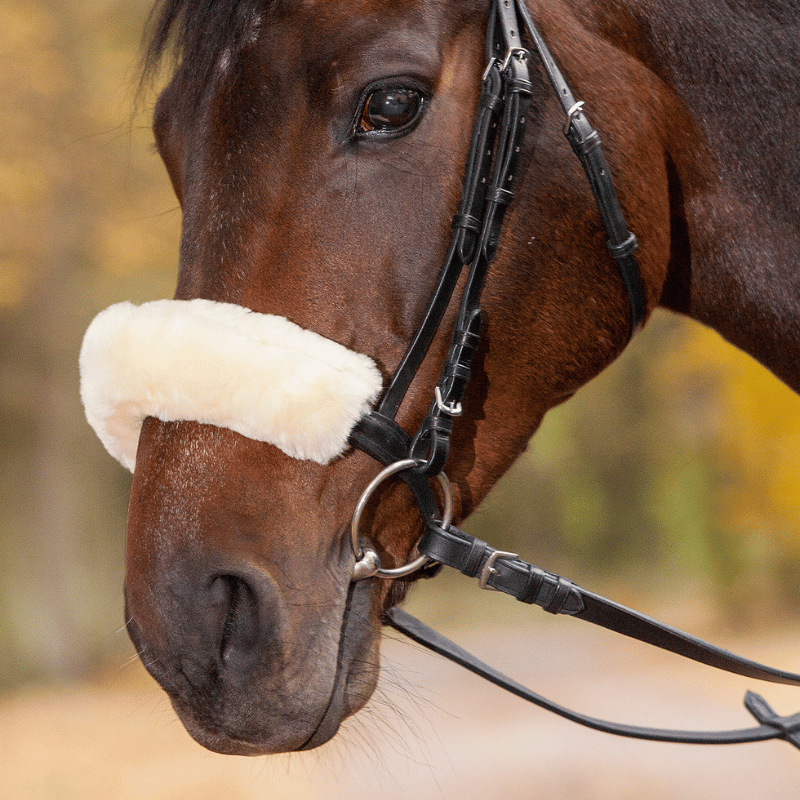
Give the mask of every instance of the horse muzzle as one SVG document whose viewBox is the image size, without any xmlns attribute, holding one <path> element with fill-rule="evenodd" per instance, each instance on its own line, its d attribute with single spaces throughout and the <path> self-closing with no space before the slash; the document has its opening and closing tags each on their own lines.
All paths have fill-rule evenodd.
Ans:
<svg viewBox="0 0 800 800">
<path fill-rule="evenodd" d="M 335 734 L 344 718 L 358 710 L 368 699 L 377 680 L 376 631 L 370 620 L 371 601 L 368 583 L 350 585 L 320 608 L 314 603 L 287 603 L 281 590 L 267 572 L 247 566 L 209 568 L 206 563 L 195 570 L 185 565 L 176 574 L 147 586 L 138 581 L 126 585 L 126 603 L 129 634 L 147 670 L 166 691 L 179 718 L 195 740 L 208 749 L 224 754 L 255 755 L 310 749 L 328 741 Z"/>
</svg>

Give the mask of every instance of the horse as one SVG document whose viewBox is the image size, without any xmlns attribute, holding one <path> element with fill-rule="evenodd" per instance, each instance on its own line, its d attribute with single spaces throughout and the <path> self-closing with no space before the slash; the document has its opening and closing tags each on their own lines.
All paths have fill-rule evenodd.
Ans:
<svg viewBox="0 0 800 800">
<path fill-rule="evenodd" d="M 484 44 L 490 0 L 159 0 L 152 12 L 144 61 L 146 77 L 173 51 L 172 76 L 154 105 L 154 139 L 182 209 L 183 223 L 175 299 L 197 313 L 170 315 L 174 305 L 155 308 L 149 320 L 134 315 L 133 350 L 107 378 L 117 386 L 139 361 L 158 362 L 158 403 L 168 407 L 179 372 L 187 390 L 173 410 L 142 409 L 122 460 L 133 470 L 127 532 L 125 585 L 127 628 L 145 666 L 166 691 L 180 719 L 199 744 L 219 753 L 253 755 L 311 749 L 333 738 L 343 720 L 365 706 L 377 682 L 382 624 L 425 569 L 389 581 L 369 576 L 354 582 L 354 534 L 389 571 L 414 560 L 425 521 L 405 484 L 385 479 L 362 508 L 355 535 L 350 519 L 380 466 L 347 436 L 380 397 L 421 323 L 450 243 L 474 118 L 488 68 Z M 707 325 L 800 391 L 800 159 L 791 112 L 800 70 L 797 52 L 800 18 L 789 0 L 524 0 L 564 77 L 585 104 L 566 123 L 585 111 L 600 134 L 622 211 L 637 240 L 643 322 L 658 305 Z M 524 120 L 514 193 L 481 296 L 482 323 L 461 408 L 443 403 L 454 419 L 446 484 L 430 483 L 455 524 L 466 518 L 527 445 L 547 411 L 568 399 L 623 352 L 633 329 L 630 294 L 606 248 L 606 232 L 585 175 L 564 137 L 564 111 L 541 63 L 528 59 L 530 106 Z M 395 413 L 399 428 L 415 432 L 427 416 L 458 311 L 451 303 Z M 242 354 L 256 338 L 268 348 L 290 340 L 299 342 L 274 371 L 262 373 Z M 360 387 L 337 423 L 320 420 L 354 383 Z M 279 405 L 273 422 L 242 421 L 253 409 Z M 336 377 L 336 388 L 310 389 L 309 371 Z M 263 316 L 275 332 L 247 332 Z"/>
</svg>

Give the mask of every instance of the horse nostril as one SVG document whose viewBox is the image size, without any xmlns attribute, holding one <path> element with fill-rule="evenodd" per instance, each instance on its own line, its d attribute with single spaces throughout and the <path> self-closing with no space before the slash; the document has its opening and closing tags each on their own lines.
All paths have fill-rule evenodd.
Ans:
<svg viewBox="0 0 800 800">
<path fill-rule="evenodd" d="M 247 581 L 239 577 L 230 575 L 223 575 L 215 578 L 212 582 L 210 589 L 213 604 L 225 612 L 219 645 L 219 653 L 223 664 L 230 664 L 236 657 L 250 653 L 256 648 L 259 638 L 260 619 L 257 594 Z"/>
</svg>

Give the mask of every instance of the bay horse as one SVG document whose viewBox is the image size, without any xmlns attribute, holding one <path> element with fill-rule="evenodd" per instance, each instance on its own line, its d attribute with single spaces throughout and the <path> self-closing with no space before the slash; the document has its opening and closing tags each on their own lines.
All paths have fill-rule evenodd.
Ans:
<svg viewBox="0 0 800 800">
<path fill-rule="evenodd" d="M 331 739 L 344 719 L 364 706 L 377 683 L 381 624 L 420 572 L 391 581 L 369 578 L 353 583 L 352 512 L 379 468 L 371 456 L 346 444 L 350 430 L 377 400 L 414 337 L 447 253 L 484 72 L 488 0 L 160 0 L 153 11 L 144 69 L 148 75 L 174 47 L 175 71 L 155 104 L 155 141 L 183 211 L 176 299 L 141 312 L 126 306 L 113 313 L 115 338 L 104 381 L 116 387 L 131 379 L 151 405 L 103 401 L 142 419 L 129 432 L 116 416 L 107 423 L 119 457 L 134 471 L 128 519 L 125 586 L 128 630 L 147 669 L 166 690 L 182 722 L 199 744 L 221 753 L 256 755 L 313 748 Z M 600 132 L 621 207 L 637 239 L 644 319 L 658 305 L 699 320 L 760 361 L 793 389 L 800 390 L 800 159 L 792 110 L 800 74 L 800 16 L 790 0 L 525 0 L 564 75 Z M 620 355 L 631 337 L 631 306 L 583 171 L 565 141 L 563 111 L 540 64 L 531 61 L 525 126 L 513 199 L 483 293 L 481 335 L 447 463 L 454 523 L 466 518 L 525 447 L 547 411 L 566 400 Z M 401 483 L 386 481 L 360 518 L 359 533 L 389 569 L 413 560 L 424 524 L 413 496 Z M 457 312 L 450 308 L 395 416 L 402 429 L 414 432 L 426 416 Z M 250 346 L 282 351 L 274 370 L 256 368 Z M 87 414 L 94 382 L 86 378 Z M 146 362 L 149 378 L 133 375 Z"/>
</svg>

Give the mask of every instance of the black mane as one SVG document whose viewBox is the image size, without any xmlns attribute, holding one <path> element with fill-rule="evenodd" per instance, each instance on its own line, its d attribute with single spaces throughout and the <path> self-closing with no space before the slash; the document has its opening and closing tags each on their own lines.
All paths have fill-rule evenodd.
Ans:
<svg viewBox="0 0 800 800">
<path fill-rule="evenodd" d="M 187 70 L 193 78 L 201 80 L 207 76 L 222 52 L 227 52 L 232 55 L 240 51 L 259 24 L 262 14 L 276 4 L 267 0 L 158 0 L 151 11 L 144 38 L 141 74 L 143 84 L 152 78 L 166 55 L 173 56 L 173 64 Z"/>
</svg>

